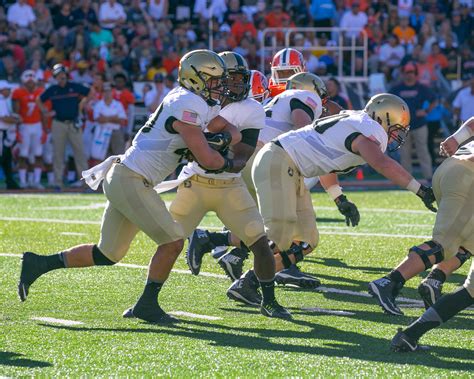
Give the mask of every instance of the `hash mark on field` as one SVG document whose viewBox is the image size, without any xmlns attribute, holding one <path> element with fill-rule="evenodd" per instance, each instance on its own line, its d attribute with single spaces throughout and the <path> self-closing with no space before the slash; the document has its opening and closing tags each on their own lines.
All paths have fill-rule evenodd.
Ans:
<svg viewBox="0 0 474 379">
<path fill-rule="evenodd" d="M 62 232 L 59 234 L 69 236 L 83 236 L 87 235 L 86 233 L 74 232 Z"/>
<path fill-rule="evenodd" d="M 81 325 L 85 324 L 84 323 L 79 321 L 70 320 L 60 319 L 48 317 L 32 317 L 32 320 L 41 321 L 50 323 L 54 323 L 68 326 Z"/>
<path fill-rule="evenodd" d="M 308 308 L 301 308 L 302 310 L 307 311 L 321 313 L 334 315 L 347 316 L 351 316 L 355 315 L 355 313 L 346 311 L 335 310 L 327 309 L 316 307 L 312 307 Z"/>
<path fill-rule="evenodd" d="M 221 319 L 223 318 L 219 317 L 204 315 L 196 314 L 188 312 L 180 311 L 172 311 L 167 313 L 177 316 L 181 316 L 199 319 L 209 320 L 214 321 L 219 320 L 223 320 Z"/>
</svg>

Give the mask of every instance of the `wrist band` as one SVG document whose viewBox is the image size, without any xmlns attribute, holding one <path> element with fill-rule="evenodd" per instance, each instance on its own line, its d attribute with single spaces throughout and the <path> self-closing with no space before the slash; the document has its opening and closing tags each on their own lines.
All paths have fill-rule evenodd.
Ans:
<svg viewBox="0 0 474 379">
<path fill-rule="evenodd" d="M 419 190 L 421 186 L 421 182 L 420 184 L 416 179 L 413 178 L 409 183 L 406 188 L 408 190 L 416 194 Z"/>
<path fill-rule="evenodd" d="M 343 194 L 342 189 L 339 185 L 335 184 L 337 185 L 333 185 L 326 189 L 327 194 L 334 200 Z"/>
<path fill-rule="evenodd" d="M 456 141 L 460 146 L 463 142 L 464 142 L 471 137 L 472 134 L 469 127 L 465 124 L 455 132 L 452 136 Z"/>
</svg>

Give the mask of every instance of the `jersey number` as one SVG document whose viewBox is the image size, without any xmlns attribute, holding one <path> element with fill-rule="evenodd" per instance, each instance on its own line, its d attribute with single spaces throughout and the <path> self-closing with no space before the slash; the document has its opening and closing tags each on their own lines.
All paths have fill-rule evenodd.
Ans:
<svg viewBox="0 0 474 379">
<path fill-rule="evenodd" d="M 36 103 L 34 102 L 28 102 L 27 105 L 28 110 L 27 112 L 27 116 L 31 116 L 33 113 L 35 109 L 36 105 Z"/>
<path fill-rule="evenodd" d="M 313 124 L 314 130 L 319 133 L 322 134 L 327 130 L 336 124 L 341 120 L 346 118 L 350 116 L 347 114 L 336 114 L 338 115 L 334 115 L 326 117 L 316 120 Z"/>
</svg>

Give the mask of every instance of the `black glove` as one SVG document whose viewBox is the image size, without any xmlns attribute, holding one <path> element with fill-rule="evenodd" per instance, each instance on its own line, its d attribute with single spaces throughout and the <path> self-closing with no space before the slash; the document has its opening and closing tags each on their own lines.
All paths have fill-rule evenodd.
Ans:
<svg viewBox="0 0 474 379">
<path fill-rule="evenodd" d="M 205 132 L 204 134 L 210 148 L 220 152 L 226 152 L 231 142 L 232 138 L 231 134 L 227 132 L 213 133 Z"/>
<path fill-rule="evenodd" d="M 204 169 L 206 170 L 205 173 L 218 174 L 219 174 L 226 171 L 230 171 L 233 167 L 233 161 L 225 156 L 223 156 L 224 160 L 224 164 L 221 168 L 213 170 L 211 169 Z"/>
<path fill-rule="evenodd" d="M 352 226 L 357 226 L 360 220 L 360 215 L 356 205 L 352 202 L 348 201 L 345 195 L 341 195 L 334 200 L 337 206 L 339 211 L 346 219 L 346 225 L 349 226 L 352 224 Z"/>
<path fill-rule="evenodd" d="M 433 212 L 437 212 L 437 210 L 433 205 L 433 204 L 436 200 L 433 191 L 431 187 L 427 187 L 423 185 L 422 184 L 416 195 L 421 198 L 424 204 L 427 208 Z"/>
<path fill-rule="evenodd" d="M 179 156 L 178 161 L 180 163 L 184 161 L 186 161 L 191 162 L 196 160 L 194 156 L 191 151 L 187 148 L 179 148 L 181 149 L 177 149 L 173 152 Z"/>
</svg>

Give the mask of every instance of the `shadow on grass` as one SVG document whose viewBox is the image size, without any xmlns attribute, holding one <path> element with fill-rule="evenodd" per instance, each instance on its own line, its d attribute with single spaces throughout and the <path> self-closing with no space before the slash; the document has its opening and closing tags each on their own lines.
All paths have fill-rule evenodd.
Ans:
<svg viewBox="0 0 474 379">
<path fill-rule="evenodd" d="M 178 337 L 207 341 L 214 346 L 232 347 L 249 350 L 273 351 L 278 352 L 312 354 L 324 356 L 350 358 L 374 362 L 419 365 L 437 368 L 473 371 L 472 349 L 437 347 L 430 352 L 422 352 L 410 354 L 397 354 L 389 352 L 389 340 L 365 335 L 352 331 L 345 331 L 335 328 L 306 321 L 293 319 L 285 322 L 290 322 L 302 327 L 301 331 L 289 330 L 237 327 L 197 321 L 183 320 L 178 324 L 171 326 L 154 325 L 142 323 L 136 328 L 126 328 L 77 327 L 40 324 L 46 327 L 80 332 L 143 333 L 158 333 Z M 287 344 L 273 341 L 273 339 L 286 338 L 293 340 L 300 339 L 300 343 Z M 318 341 L 316 346 L 308 346 L 308 340 Z M 445 359 L 454 359 L 457 361 L 449 361 Z M 470 361 L 465 362 L 459 360 Z"/>
<path fill-rule="evenodd" d="M 335 218 L 321 217 L 317 217 L 316 219 L 317 223 L 326 223 L 330 222 L 341 223 L 345 223 L 345 219 L 343 218 Z"/>
<path fill-rule="evenodd" d="M 30 368 L 47 367 L 51 367 L 52 365 L 51 363 L 23 358 L 23 354 L 15 353 L 14 352 L 0 351 L 0 365 L 7 366 L 23 367 Z"/>
</svg>

